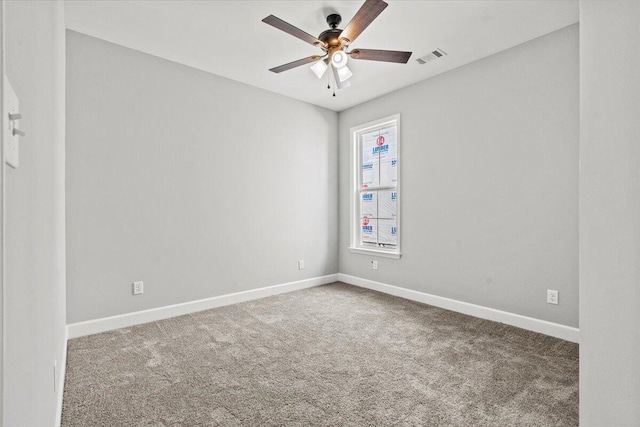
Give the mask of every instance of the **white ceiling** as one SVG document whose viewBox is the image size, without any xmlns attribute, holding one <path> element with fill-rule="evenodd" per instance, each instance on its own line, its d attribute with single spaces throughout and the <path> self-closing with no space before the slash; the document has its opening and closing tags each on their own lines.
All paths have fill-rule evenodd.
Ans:
<svg viewBox="0 0 640 427">
<path fill-rule="evenodd" d="M 315 0 L 311 1 L 180 1 L 158 0 L 152 1 L 85 0 L 66 2 L 66 25 L 70 29 L 251 85 L 337 111 L 342 110 L 535 38 L 577 22 L 579 18 L 579 5 L 577 0 L 475 1 L 411 1 L 385 0 L 390 4 L 350 47 L 412 51 L 413 55 L 406 65 L 359 60 L 351 60 L 348 65 L 354 73 L 350 88 L 339 90 L 334 99 L 326 88 L 327 82 L 316 78 L 306 65 L 278 74 L 270 73 L 269 68 L 320 53 L 319 49 L 262 22 L 263 18 L 272 14 L 315 36 L 328 28 L 325 19 L 329 13 L 340 13 L 344 19 L 339 28 L 344 28 L 364 1 Z M 437 48 L 444 50 L 449 55 L 421 66 L 414 60 Z"/>
</svg>

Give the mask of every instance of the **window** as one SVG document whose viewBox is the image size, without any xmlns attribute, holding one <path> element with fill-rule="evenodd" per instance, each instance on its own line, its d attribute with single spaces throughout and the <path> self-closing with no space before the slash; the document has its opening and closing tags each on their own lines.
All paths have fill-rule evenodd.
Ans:
<svg viewBox="0 0 640 427">
<path fill-rule="evenodd" d="M 400 258 L 400 235 L 399 231 L 400 209 L 399 173 L 400 119 L 399 115 L 395 115 L 356 127 L 351 129 L 352 149 L 352 189 L 353 193 L 351 203 L 351 252 L 362 253 L 395 258 Z"/>
</svg>

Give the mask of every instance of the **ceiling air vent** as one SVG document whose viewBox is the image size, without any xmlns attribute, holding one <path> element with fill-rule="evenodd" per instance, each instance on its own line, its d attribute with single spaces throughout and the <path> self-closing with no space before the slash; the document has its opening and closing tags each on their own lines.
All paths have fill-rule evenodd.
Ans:
<svg viewBox="0 0 640 427">
<path fill-rule="evenodd" d="M 417 59 L 416 61 L 420 64 L 424 64 L 431 61 L 442 57 L 447 55 L 448 54 L 439 48 L 435 50 L 424 56 Z"/>
</svg>

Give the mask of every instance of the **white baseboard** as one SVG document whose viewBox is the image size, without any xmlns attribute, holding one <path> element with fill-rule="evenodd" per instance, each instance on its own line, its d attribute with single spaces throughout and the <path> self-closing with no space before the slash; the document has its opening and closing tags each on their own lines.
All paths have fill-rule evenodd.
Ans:
<svg viewBox="0 0 640 427">
<path fill-rule="evenodd" d="M 559 324 L 533 318 L 482 306 L 442 297 L 357 277 L 345 274 L 338 273 L 338 281 L 419 302 L 480 318 L 498 322 L 547 335 L 577 343 L 579 342 L 579 329 Z"/>
<path fill-rule="evenodd" d="M 579 329 L 559 324 L 486 307 L 391 285 L 345 274 L 340 273 L 271 286 L 184 303 L 72 324 L 67 325 L 67 333 L 69 339 L 136 325 L 219 307 L 326 284 L 338 281 L 450 310 L 469 315 L 510 325 L 577 343 L 579 342 Z M 61 370 L 60 380 L 64 382 L 64 371 Z M 66 339 L 65 341 L 65 360 L 66 358 Z M 62 400 L 60 395 L 60 409 Z"/>
<path fill-rule="evenodd" d="M 63 400 L 66 370 L 67 348 L 67 344 L 69 333 L 68 326 L 65 325 L 63 350 L 62 357 L 60 361 L 59 370 L 59 375 L 57 379 L 58 383 L 56 387 L 57 397 L 56 408 L 56 412 L 55 427 L 60 427 L 61 425 L 62 418 Z"/>
<path fill-rule="evenodd" d="M 276 285 L 194 301 L 146 310 L 93 320 L 75 323 L 68 325 L 68 338 L 70 339 L 131 326 L 183 315 L 214 308 L 262 298 L 330 283 L 337 281 L 338 274 L 333 274 L 324 276 Z"/>
</svg>

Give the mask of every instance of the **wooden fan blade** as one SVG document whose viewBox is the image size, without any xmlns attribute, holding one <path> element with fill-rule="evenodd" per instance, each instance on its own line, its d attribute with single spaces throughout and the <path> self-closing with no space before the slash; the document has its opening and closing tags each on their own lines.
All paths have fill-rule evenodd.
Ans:
<svg viewBox="0 0 640 427">
<path fill-rule="evenodd" d="M 354 59 L 370 60 L 399 63 L 407 63 L 413 52 L 384 50 L 368 49 L 355 49 L 348 54 Z"/>
<path fill-rule="evenodd" d="M 278 73 L 294 68 L 320 59 L 322 57 L 317 55 L 312 56 L 295 61 L 276 67 L 269 70 L 275 73 Z"/>
<path fill-rule="evenodd" d="M 387 3 L 381 0 L 366 0 L 356 14 L 345 28 L 340 35 L 340 38 L 344 45 L 348 45 L 354 41 L 377 17 L 388 5 Z"/>
<path fill-rule="evenodd" d="M 315 46 L 322 46 L 324 45 L 320 40 L 313 36 L 282 20 L 273 15 L 269 15 L 269 16 L 263 19 L 262 21 L 289 34 Z"/>
</svg>

